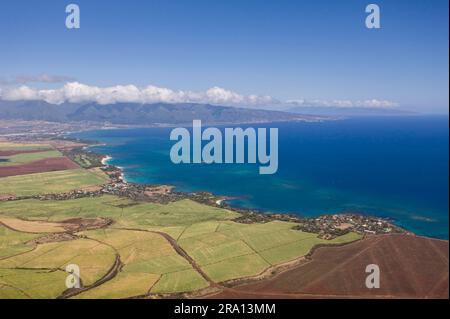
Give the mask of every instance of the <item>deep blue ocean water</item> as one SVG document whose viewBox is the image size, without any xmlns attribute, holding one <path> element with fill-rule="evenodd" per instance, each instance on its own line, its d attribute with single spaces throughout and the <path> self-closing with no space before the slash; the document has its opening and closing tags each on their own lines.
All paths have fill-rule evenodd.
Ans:
<svg viewBox="0 0 450 319">
<path fill-rule="evenodd" d="M 76 133 L 77 137 L 96 140 L 105 144 L 91 149 L 113 157 L 108 163 L 122 167 L 127 181 L 141 183 L 162 183 L 175 185 L 177 190 L 186 191 L 206 190 L 217 194 L 241 197 L 229 203 L 234 205 L 274 212 L 286 212 L 309 216 L 313 216 L 351 210 L 393 219 L 395 223 L 418 234 L 448 239 L 449 229 L 448 219 L 449 205 L 448 195 L 449 181 L 449 135 L 448 116 L 416 116 L 408 117 L 360 118 L 314 123 L 275 123 L 256 125 L 251 127 L 279 127 L 279 169 L 275 175 L 258 175 L 258 164 L 186 164 L 176 165 L 171 162 L 169 152 L 174 142 L 169 140 L 170 128 L 104 130 Z"/>
</svg>

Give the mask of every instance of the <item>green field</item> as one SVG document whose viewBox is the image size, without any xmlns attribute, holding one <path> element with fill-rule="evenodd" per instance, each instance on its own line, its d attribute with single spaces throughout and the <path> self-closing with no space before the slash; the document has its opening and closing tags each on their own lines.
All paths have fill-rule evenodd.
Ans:
<svg viewBox="0 0 450 319">
<path fill-rule="evenodd" d="M 136 205 L 126 208 L 126 220 L 122 221 L 125 223 L 130 222 L 129 226 L 134 226 L 144 228 L 150 227 L 179 226 L 190 226 L 197 223 L 222 220 L 232 219 L 238 216 L 238 213 L 223 209 L 205 205 L 186 199 L 164 205 L 149 203 L 145 203 Z"/>
<path fill-rule="evenodd" d="M 74 217 L 90 218 L 99 217 L 110 217 L 114 219 L 120 219 L 122 214 L 127 209 L 122 209 L 118 207 L 122 204 L 126 205 L 129 201 L 120 199 L 114 196 L 105 195 L 105 196 L 93 198 L 88 197 L 70 200 L 58 201 L 42 201 L 35 199 L 31 199 L 16 201 L 8 201 L 0 202 L 0 210 L 4 216 L 19 217 L 23 216 L 25 211 L 28 219 L 54 221 L 58 221 Z"/>
<path fill-rule="evenodd" d="M 111 246 L 118 252 L 124 265 L 123 270 L 125 272 L 149 273 L 156 274 L 162 274 L 191 268 L 189 263 L 175 252 L 171 245 L 160 235 L 153 233 L 142 231 L 108 229 L 103 230 L 83 232 L 83 235 Z"/>
<path fill-rule="evenodd" d="M 40 236 L 37 234 L 32 234 L 14 231 L 7 228 L 1 225 L 0 226 L 0 260 L 5 257 L 14 255 L 28 251 L 34 248 L 34 245 L 25 244 L 29 241 Z"/>
<path fill-rule="evenodd" d="M 61 270 L 47 271 L 28 269 L 0 269 L 0 299 L 16 298 L 23 299 L 45 299 L 54 298 L 66 290 L 65 281 L 67 274 Z"/>
<path fill-rule="evenodd" d="M 220 262 L 216 263 L 209 264 L 203 267 L 204 271 L 215 281 L 220 282 L 244 277 L 255 276 L 261 273 L 271 265 L 268 263 L 257 254 L 250 254 L 226 259 Z"/>
<path fill-rule="evenodd" d="M 74 158 L 73 160 L 79 165 L 84 168 L 88 168 L 92 166 L 92 164 L 88 157 L 86 155 L 82 154 L 77 154 Z"/>
<path fill-rule="evenodd" d="M 6 177 L 0 178 L 0 194 L 14 194 L 18 196 L 67 192 L 85 187 L 103 184 L 107 181 L 107 176 L 102 173 L 96 172 L 95 173 L 82 169 L 74 169 L 72 170 L 58 171 L 32 174 Z"/>
<path fill-rule="evenodd" d="M 208 286 L 207 282 L 200 276 L 200 274 L 193 269 L 188 269 L 186 270 L 164 274 L 158 282 L 154 286 L 151 291 L 152 293 L 169 294 L 169 293 L 186 292 L 198 290 L 204 288 Z"/>
<path fill-rule="evenodd" d="M 0 142 L 0 151 L 11 150 L 48 150 L 53 149 L 53 147 L 47 144 L 39 144 L 35 143 L 31 144 L 27 144 L 8 142 Z"/>
<path fill-rule="evenodd" d="M 161 235 L 144 231 L 122 230 L 115 229 L 113 230 L 101 230 L 84 232 L 83 235 L 105 243 L 113 247 L 121 257 L 123 266 L 118 276 L 112 281 L 106 284 L 88 291 L 77 296 L 77 298 L 88 298 L 95 296 L 102 298 L 114 298 L 144 295 L 150 292 L 155 293 L 170 293 L 190 291 L 201 288 L 206 287 L 207 283 L 191 266 L 185 259 L 178 255 L 169 243 Z M 136 285 L 132 287 L 129 286 L 131 280 L 132 282 L 137 281 Z M 118 291 L 112 288 L 124 288 Z"/>
<path fill-rule="evenodd" d="M 45 200 L 31 199 L 0 202 L 1 221 L 12 229 L 0 225 L 0 298 L 56 298 L 66 290 L 65 281 L 67 274 L 63 271 L 67 265 L 73 263 L 79 266 L 83 286 L 90 288 L 73 298 L 123 298 L 153 294 L 170 294 L 196 291 L 208 287 L 210 283 L 195 269 L 200 269 L 215 283 L 259 275 L 271 267 L 294 260 L 307 254 L 318 244 L 340 244 L 360 239 L 359 235 L 352 233 L 330 240 L 319 239 L 316 234 L 294 230 L 295 223 L 276 221 L 265 223 L 243 224 L 232 221 L 241 215 L 233 211 L 202 204 L 186 199 L 166 204 L 141 202 L 109 195 L 68 200 Z M 0 178 L 0 194 L 14 194 L 18 196 L 66 192 L 106 183 L 109 178 L 99 169 L 86 170 L 80 169 L 33 174 Z M 78 232 L 72 240 L 55 240 L 38 244 L 30 243 L 32 239 L 67 232 L 61 222 L 70 219 L 88 219 L 97 217 L 110 218 L 113 222 L 108 228 Z M 47 157 L 62 156 L 58 151 L 48 151 L 49 145 L 25 145 L 1 142 L 0 149 L 42 149 L 42 152 L 13 155 L 0 165 L 13 165 L 32 161 Z M 108 274 L 120 258 L 121 264 L 115 277 L 96 287 L 89 287 Z"/>
<path fill-rule="evenodd" d="M 65 282 L 67 275 L 64 271 L 65 267 L 70 264 L 75 264 L 79 266 L 81 270 L 80 275 L 82 281 L 85 286 L 89 286 L 104 276 L 111 267 L 115 259 L 115 252 L 111 247 L 104 245 L 92 240 L 84 239 L 59 242 L 38 245 L 33 250 L 33 247 L 28 248 L 28 251 L 17 251 L 13 253 L 8 253 L 12 257 L 6 258 L 4 255 L 0 260 L 0 298 L 14 297 L 21 298 L 54 298 L 58 296 L 66 289 Z M 6 237 L 11 239 L 11 234 Z M 22 237 L 20 241 L 26 239 Z M 7 287 L 6 291 L 2 290 Z"/>
<path fill-rule="evenodd" d="M 50 150 L 52 151 L 47 151 L 32 153 L 26 153 L 18 154 L 10 156 L 0 156 L 0 167 L 3 166 L 11 166 L 23 164 L 27 163 L 48 158 L 61 157 L 63 156 L 60 152 L 55 150 Z"/>
<path fill-rule="evenodd" d="M 293 230 L 294 223 L 275 221 L 263 224 L 241 224 L 229 221 L 223 221 L 210 233 L 206 232 L 192 236 L 188 231 L 186 237 L 184 233 L 179 240 L 180 244 L 203 268 L 212 279 L 219 282 L 228 280 L 257 275 L 267 268 L 273 266 L 296 259 L 309 253 L 314 246 L 320 244 L 336 244 L 353 241 L 359 239 L 359 235 L 352 233 L 330 240 L 319 239 L 316 234 L 306 233 L 301 231 Z"/>
<path fill-rule="evenodd" d="M 228 220 L 236 217 L 239 214 L 227 210 L 200 204 L 190 200 L 183 200 L 165 205 L 154 203 L 145 203 L 135 202 L 131 200 L 110 195 L 104 195 L 104 196 L 92 198 L 87 197 L 72 200 L 56 201 L 43 201 L 32 199 L 17 201 L 10 201 L 0 202 L 0 210 L 2 215 L 14 217 L 21 217 L 26 210 L 28 218 L 39 219 L 45 219 L 51 221 L 57 221 L 73 217 L 93 218 L 94 217 L 106 217 L 113 218 L 117 223 L 112 227 L 119 227 L 136 228 L 152 230 L 167 230 L 167 232 L 180 233 L 192 225 L 195 225 L 206 220 Z"/>
<path fill-rule="evenodd" d="M 92 240 L 84 239 L 50 243 L 38 245 L 35 249 L 9 258 L 0 259 L 0 269 L 33 269 L 50 272 L 59 269 L 64 269 L 69 264 L 77 264 L 81 270 L 80 276 L 84 285 L 90 285 L 102 277 L 110 269 L 114 262 L 115 258 L 115 251 L 110 247 Z"/>
<path fill-rule="evenodd" d="M 111 280 L 93 289 L 84 292 L 73 297 L 73 299 L 114 299 L 127 298 L 133 296 L 139 296 L 147 294 L 149 291 L 149 287 L 151 287 L 157 282 L 160 277 L 159 275 L 147 273 L 135 273 L 121 272 Z"/>
</svg>

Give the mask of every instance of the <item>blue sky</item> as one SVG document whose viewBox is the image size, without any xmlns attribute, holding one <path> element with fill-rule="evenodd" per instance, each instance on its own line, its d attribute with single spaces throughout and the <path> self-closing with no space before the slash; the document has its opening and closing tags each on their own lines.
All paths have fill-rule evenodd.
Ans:
<svg viewBox="0 0 450 319">
<path fill-rule="evenodd" d="M 130 84 L 142 87 L 153 85 L 174 90 L 186 90 L 201 92 L 216 86 L 245 95 L 268 95 L 280 101 L 304 99 L 310 101 L 361 101 L 373 99 L 397 102 L 400 108 L 430 112 L 448 112 L 448 54 L 448 0 L 392 0 L 386 1 L 336 0 L 295 1 L 279 0 L 165 0 L 157 1 L 53 0 L 37 1 L 3 0 L 0 5 L 0 86 L 10 88 L 17 77 L 28 78 L 42 74 L 63 76 L 87 85 L 99 87 Z M 72 2 L 78 4 L 81 10 L 81 28 L 76 30 L 65 29 L 65 6 Z M 381 7 L 381 30 L 365 29 L 365 5 L 375 3 Z M 25 83 L 21 82 L 27 86 L 40 88 L 59 87 L 65 83 Z"/>
</svg>

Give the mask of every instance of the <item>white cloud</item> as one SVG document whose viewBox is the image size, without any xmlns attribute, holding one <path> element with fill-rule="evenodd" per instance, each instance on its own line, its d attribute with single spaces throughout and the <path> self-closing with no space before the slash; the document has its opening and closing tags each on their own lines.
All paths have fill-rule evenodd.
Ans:
<svg viewBox="0 0 450 319">
<path fill-rule="evenodd" d="M 211 88 L 204 92 L 183 91 L 181 90 L 175 91 L 170 89 L 153 86 L 148 86 L 143 88 L 139 88 L 133 85 L 120 85 L 108 87 L 103 87 L 91 86 L 76 82 L 70 82 L 58 89 L 43 90 L 35 89 L 25 86 L 4 89 L 2 98 L 6 100 L 43 100 L 49 103 L 56 104 L 60 104 L 64 102 L 96 102 L 100 104 L 129 103 L 155 103 L 159 102 L 170 103 L 202 103 L 219 104 L 239 106 L 253 106 L 264 105 L 268 103 L 279 103 L 270 96 L 251 95 L 247 96 L 218 87 Z"/>
<path fill-rule="evenodd" d="M 6 89 L 2 90 L 2 99 L 7 100 L 39 100 L 39 96 L 37 91 L 26 86 L 20 86 L 20 87 L 12 89 Z"/>
<path fill-rule="evenodd" d="M 366 108 L 390 108 L 399 106 L 399 104 L 395 102 L 387 100 L 372 99 L 352 101 L 353 100 L 307 100 L 302 99 L 298 100 L 290 100 L 286 102 L 292 106 L 307 107 L 328 107 L 351 108 L 355 107 Z"/>
<path fill-rule="evenodd" d="M 368 107 L 377 108 L 375 107 L 383 108 L 387 108 L 396 107 L 400 105 L 398 103 L 386 100 L 382 100 L 372 99 L 370 100 L 366 100 L 357 102 L 357 106 Z"/>
<path fill-rule="evenodd" d="M 102 87 L 92 86 L 76 82 L 69 82 L 60 88 L 54 89 L 37 89 L 24 85 L 17 87 L 6 87 L 0 90 L 0 98 L 7 100 L 42 100 L 52 104 L 60 104 L 66 102 L 78 103 L 79 102 L 95 102 L 103 105 L 107 104 L 122 103 L 204 103 L 222 105 L 238 106 L 252 108 L 257 108 L 286 109 L 293 106 L 316 107 L 347 107 L 388 108 L 398 106 L 398 104 L 390 101 L 374 99 L 357 101 L 345 100 L 293 100 L 282 102 L 270 96 L 264 95 L 244 95 L 218 87 L 213 87 L 203 92 L 185 91 L 159 87 L 151 85 L 144 87 L 138 87 L 134 85 L 119 85 L 107 87 Z"/>
</svg>

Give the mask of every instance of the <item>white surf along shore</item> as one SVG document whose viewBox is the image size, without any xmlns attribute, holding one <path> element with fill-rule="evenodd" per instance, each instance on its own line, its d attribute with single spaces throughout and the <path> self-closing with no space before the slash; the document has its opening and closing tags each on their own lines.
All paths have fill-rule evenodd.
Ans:
<svg viewBox="0 0 450 319">
<path fill-rule="evenodd" d="M 102 165 L 109 165 L 108 162 L 113 158 L 110 156 L 106 155 L 101 161 Z"/>
<path fill-rule="evenodd" d="M 106 155 L 102 158 L 101 163 L 101 164 L 105 166 L 112 165 L 108 163 L 114 158 L 110 157 L 112 156 Z M 121 171 L 120 178 L 122 181 L 126 183 L 127 182 L 125 178 L 124 171 L 123 167 L 114 165 L 115 166 Z"/>
</svg>

